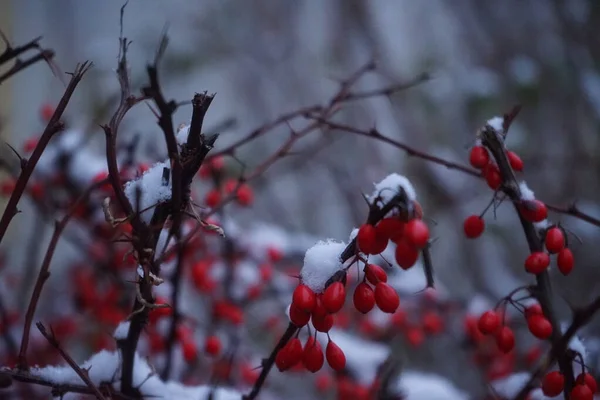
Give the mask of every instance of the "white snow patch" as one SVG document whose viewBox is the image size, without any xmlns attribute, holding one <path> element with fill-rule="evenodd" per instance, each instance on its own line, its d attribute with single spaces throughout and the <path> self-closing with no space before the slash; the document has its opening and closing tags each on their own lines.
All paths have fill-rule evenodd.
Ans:
<svg viewBox="0 0 600 400">
<path fill-rule="evenodd" d="M 185 386 L 177 382 L 170 381 L 165 382 L 160 379 L 146 360 L 136 353 L 134 363 L 135 367 L 133 373 L 133 386 L 138 387 L 143 395 L 148 397 L 153 396 L 161 398 L 193 399 L 206 398 L 213 389 L 211 386 Z M 120 356 L 117 352 L 102 350 L 81 365 L 81 369 L 89 369 L 88 373 L 91 380 L 95 385 L 99 385 L 103 382 L 114 382 L 114 386 L 119 389 L 120 385 L 119 380 L 121 363 Z M 81 379 L 70 366 L 48 366 L 43 368 L 32 368 L 30 372 L 34 376 L 38 377 L 56 384 L 84 384 Z M 234 390 L 225 388 L 214 388 L 213 400 L 239 400 L 242 394 Z"/>
<path fill-rule="evenodd" d="M 118 340 L 122 340 L 126 338 L 128 334 L 130 325 L 130 321 L 122 321 L 117 327 L 114 332 L 113 337 Z"/>
<path fill-rule="evenodd" d="M 413 201 L 416 200 L 416 192 L 413 186 L 407 178 L 396 173 L 392 173 L 378 183 L 375 184 L 375 189 L 369 199 L 372 201 L 378 197 L 380 198 L 383 203 L 389 202 L 392 198 L 398 194 L 400 188 L 403 188 L 409 200 Z"/>
<path fill-rule="evenodd" d="M 533 191 L 529 188 L 525 181 L 519 182 L 519 186 L 521 194 L 521 199 L 532 201 L 530 200 L 535 200 L 535 196 Z"/>
<path fill-rule="evenodd" d="M 301 270 L 300 275 L 302 282 L 310 288 L 316 293 L 321 293 L 325 287 L 325 283 L 338 271 L 345 267 L 342 263 L 340 257 L 346 246 L 345 242 L 338 242 L 332 239 L 325 241 L 320 241 L 306 251 L 303 266 Z"/>
<path fill-rule="evenodd" d="M 497 394 L 503 398 L 514 398 L 518 393 L 528 382 L 531 376 L 529 372 L 518 372 L 520 373 L 515 373 L 505 378 L 501 378 L 490 383 Z M 531 391 L 530 396 L 532 400 L 543 400 L 550 399 L 543 395 L 542 391 L 538 388 Z"/>
<path fill-rule="evenodd" d="M 469 396 L 457 388 L 448 380 L 438 375 L 418 372 L 414 371 L 407 371 L 402 373 L 396 387 L 399 393 L 404 395 L 405 400 L 468 400 Z"/>
<path fill-rule="evenodd" d="M 361 384 L 371 384 L 376 377 L 378 368 L 388 357 L 390 350 L 388 346 L 378 343 L 366 340 L 350 334 L 338 329 L 332 328 L 329 333 L 330 339 L 342 349 L 346 357 L 346 365 L 349 370 L 353 371 Z M 325 348 L 328 341 L 327 335 L 317 335 L 318 339 Z"/>
<path fill-rule="evenodd" d="M 486 124 L 498 132 L 503 132 L 503 127 L 504 119 L 505 118 L 496 116 L 486 122 Z"/>
<path fill-rule="evenodd" d="M 169 171 L 169 181 L 167 185 L 163 185 L 163 171 L 165 167 L 170 169 L 170 165 L 168 161 L 164 161 L 155 164 L 138 179 L 127 182 L 124 189 L 126 195 L 132 206 L 135 208 L 137 200 L 137 187 L 141 192 L 140 201 L 139 201 L 142 220 L 146 223 L 150 223 L 153 213 L 153 208 L 156 204 L 168 201 L 171 197 L 171 180 Z"/>
</svg>

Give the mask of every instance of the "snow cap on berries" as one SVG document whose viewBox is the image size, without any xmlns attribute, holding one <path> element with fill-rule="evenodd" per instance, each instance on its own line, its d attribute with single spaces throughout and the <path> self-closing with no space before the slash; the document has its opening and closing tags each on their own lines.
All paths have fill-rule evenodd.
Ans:
<svg viewBox="0 0 600 400">
<path fill-rule="evenodd" d="M 337 272 L 345 268 L 340 257 L 346 246 L 345 242 L 339 242 L 329 238 L 327 241 L 320 241 L 306 251 L 303 266 L 300 275 L 303 284 L 307 286 L 316 293 L 321 293 L 325 287 L 326 282 Z"/>
<path fill-rule="evenodd" d="M 378 183 L 375 184 L 375 190 L 368 200 L 372 201 L 379 197 L 383 203 L 387 203 L 395 196 L 399 193 L 399 189 L 403 188 L 409 200 L 413 201 L 416 200 L 416 192 L 409 180 L 405 177 L 396 173 L 392 173 Z"/>
</svg>

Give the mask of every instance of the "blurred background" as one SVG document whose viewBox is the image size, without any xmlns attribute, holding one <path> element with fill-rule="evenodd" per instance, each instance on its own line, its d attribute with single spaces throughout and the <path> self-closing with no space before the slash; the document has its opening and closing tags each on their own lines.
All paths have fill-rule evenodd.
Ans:
<svg viewBox="0 0 600 400">
<path fill-rule="evenodd" d="M 600 3 L 593 0 L 508 0 L 495 2 L 471 0 L 310 0 L 293 2 L 269 0 L 222 0 L 186 1 L 130 0 L 125 12 L 124 35 L 131 40 L 129 59 L 135 89 L 146 83 L 145 65 L 153 59 L 162 31 L 167 30 L 170 42 L 160 72 L 166 96 L 183 102 L 202 90 L 217 94 L 206 119 L 206 128 L 222 131 L 215 149 L 223 148 L 279 116 L 305 106 L 328 102 L 342 80 L 373 58 L 377 63 L 377 72 L 366 75 L 356 86 L 357 92 L 409 81 L 422 73 L 431 73 L 432 79 L 406 91 L 352 103 L 334 119 L 365 130 L 375 126 L 383 134 L 422 151 L 466 165 L 477 128 L 519 103 L 524 107 L 510 131 L 507 143 L 525 162 L 524 178 L 540 200 L 565 207 L 575 201 L 582 210 L 599 218 L 600 139 Z M 350 231 L 363 222 L 368 212 L 360 192 L 370 193 L 374 183 L 393 171 L 407 176 L 414 184 L 426 215 L 435 222 L 433 257 L 437 280 L 451 297 L 464 302 L 481 293 L 495 302 L 515 287 L 530 280 L 521 267 L 528 250 L 513 209 L 507 203 L 498 208 L 495 221 L 489 212 L 487 233 L 478 241 L 467 241 L 462 234 L 462 222 L 467 215 L 480 213 L 492 198 L 483 181 L 406 154 L 390 145 L 344 132 L 323 130 L 313 133 L 296 144 L 296 155 L 280 160 L 252 184 L 256 198 L 253 208 L 239 212 L 240 222 L 258 220 L 316 237 L 347 240 Z M 65 113 L 71 126 L 90 131 L 100 145 L 105 137 L 97 125 L 108 121 L 118 101 L 118 83 L 115 75 L 118 47 L 120 1 L 68 0 L 0 0 L 0 28 L 16 45 L 43 35 L 42 46 L 55 50 L 59 71 L 72 71 L 77 63 L 90 59 L 94 64 Z M 44 129 L 37 112 L 45 103 L 57 103 L 65 84 L 40 62 L 0 87 L 0 117 L 3 139 L 17 147 Z M 562 316 L 567 318 L 570 305 L 584 304 L 597 294 L 599 228 L 561 214 L 549 215 L 582 239 L 571 243 L 578 264 L 568 279 L 552 270 L 557 303 Z M 470 374 L 455 365 L 462 362 L 459 345 L 454 356 L 442 338 L 408 359 L 407 367 L 443 374 L 463 389 L 470 390 Z M 139 158 L 150 159 L 163 147 L 162 136 L 149 109 L 142 105 L 133 110 L 122 124 L 121 139 L 140 133 Z M 10 228 L 9 268 L 19 269 L 26 262 L 40 263 L 15 245 L 43 229 L 24 205 Z M 288 138 L 290 127 L 283 126 L 243 147 L 237 155 L 250 169 L 260 164 Z M 191 107 L 181 106 L 174 122 L 189 122 Z M 11 152 L 2 148 L 2 156 L 11 158 Z"/>
</svg>

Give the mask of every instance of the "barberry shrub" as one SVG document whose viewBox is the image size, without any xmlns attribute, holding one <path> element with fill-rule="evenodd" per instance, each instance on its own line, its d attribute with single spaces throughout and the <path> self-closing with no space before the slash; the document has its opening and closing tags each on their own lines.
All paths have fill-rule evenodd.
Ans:
<svg viewBox="0 0 600 400">
<path fill-rule="evenodd" d="M 13 147 L 20 163 L 0 185 L 0 193 L 9 200 L 0 222 L 0 240 L 4 239 L 10 222 L 20 218 L 17 207 L 26 197 L 40 219 L 57 220 L 37 273 L 30 271 L 33 288 L 23 312 L 0 296 L 0 324 L 3 336 L 1 385 L 7 397 L 35 398 L 49 393 L 61 396 L 74 393 L 102 398 L 193 398 L 236 399 L 283 398 L 294 377 L 302 378 L 300 398 L 375 399 L 470 399 L 474 388 L 457 389 L 446 377 L 403 369 L 398 349 L 426 360 L 426 350 L 442 344 L 467 353 L 470 367 L 480 371 L 489 397 L 520 400 L 562 396 L 572 400 L 592 400 L 599 389 L 589 351 L 578 335 L 600 307 L 600 299 L 573 309 L 571 322 L 558 312 L 550 275 L 555 267 L 563 280 L 578 270 L 572 245 L 579 237 L 558 219 L 561 212 L 600 226 L 600 222 L 575 207 L 562 209 L 538 200 L 523 178 L 529 161 L 510 146 L 509 129 L 519 110 L 488 120 L 476 133 L 462 165 L 420 152 L 372 130 L 365 131 L 335 122 L 332 115 L 350 101 L 388 94 L 426 80 L 421 76 L 413 82 L 364 93 L 355 90 L 356 80 L 376 68 L 372 61 L 343 82 L 325 106 L 308 107 L 275 119 L 228 146 L 219 146 L 219 134 L 207 134 L 202 124 L 215 97 L 204 92 L 193 95 L 190 121 L 174 127 L 174 115 L 179 103 L 166 99 L 159 80 L 159 61 L 167 41 L 164 37 L 157 59 L 147 66 L 146 84 L 140 90 L 132 88 L 126 58 L 128 41 L 121 37 L 117 70 L 121 97 L 109 122 L 101 126 L 106 145 L 102 152 L 84 144 L 87 134 L 70 126 L 63 115 L 79 82 L 85 77 L 90 64 L 78 65 L 59 103 L 44 105 L 38 113 L 45 130 L 39 137 L 26 138 L 21 148 Z M 290 232 L 262 221 L 246 225 L 240 217 L 262 200 L 253 183 L 272 165 L 291 153 L 296 140 L 320 129 L 346 131 L 386 142 L 412 155 L 475 176 L 479 191 L 490 196 L 489 206 L 462 214 L 450 233 L 464 240 L 466 246 L 476 246 L 495 232 L 496 210 L 503 202 L 512 206 L 515 234 L 523 243 L 518 267 L 527 284 L 513 288 L 497 300 L 480 295 L 458 300 L 437 273 L 436 245 L 448 235 L 438 227 L 424 191 L 406 175 L 387 170 L 364 198 L 363 219 L 345 240 Z M 136 139 L 127 144 L 119 125 L 129 110 L 141 102 L 149 103 L 167 145 L 153 157 L 139 157 Z M 236 150 L 273 129 L 301 119 L 308 127 L 292 134 L 284 145 L 249 172 Z M 1 64 L 18 58 L 24 49 L 40 48 L 37 40 L 23 47 L 9 46 L 0 57 Z M 78 251 L 76 258 L 60 254 L 59 242 L 68 242 Z M 17 278 L 2 276 L 7 295 L 15 291 Z M 56 279 L 59 261 L 66 273 Z M 19 61 L 15 73 L 25 68 Z"/>
</svg>

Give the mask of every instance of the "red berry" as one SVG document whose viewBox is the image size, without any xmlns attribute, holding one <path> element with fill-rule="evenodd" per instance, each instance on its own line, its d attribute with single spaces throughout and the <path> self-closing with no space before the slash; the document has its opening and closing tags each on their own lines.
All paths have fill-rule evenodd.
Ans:
<svg viewBox="0 0 600 400">
<path fill-rule="evenodd" d="M 315 308 L 316 302 L 316 296 L 313 290 L 303 284 L 299 284 L 296 288 L 293 293 L 292 300 L 292 304 L 301 310 L 310 313 Z"/>
<path fill-rule="evenodd" d="M 315 329 L 320 332 L 324 332 L 325 333 L 330 331 L 333 325 L 334 321 L 333 316 L 329 314 L 323 317 L 319 316 L 315 316 L 314 313 L 311 318 L 311 321 Z"/>
<path fill-rule="evenodd" d="M 289 309 L 290 320 L 296 327 L 300 328 L 307 324 L 311 317 L 311 314 L 298 308 L 293 302 Z"/>
<path fill-rule="evenodd" d="M 250 186 L 246 184 L 241 184 L 238 189 L 236 195 L 238 203 L 243 206 L 248 206 L 252 204 L 254 197 L 253 191 L 252 190 Z"/>
<path fill-rule="evenodd" d="M 191 363 L 196 360 L 197 354 L 197 348 L 195 343 L 191 340 L 188 340 L 182 343 L 182 345 L 183 358 L 187 363 Z M 157 335 L 156 335 L 159 339 L 161 337 Z"/>
<path fill-rule="evenodd" d="M 416 347 L 420 346 L 423 342 L 425 338 L 423 334 L 422 330 L 416 327 L 410 327 L 406 332 L 406 338 L 408 342 L 411 346 Z"/>
<path fill-rule="evenodd" d="M 498 331 L 501 322 L 498 313 L 492 310 L 487 311 L 481 315 L 478 321 L 478 328 L 482 334 L 493 334 Z"/>
<path fill-rule="evenodd" d="M 372 310 L 375 305 L 375 295 L 374 291 L 367 283 L 363 282 L 356 286 L 353 297 L 353 303 L 355 308 L 361 313 L 365 314 Z"/>
<path fill-rule="evenodd" d="M 587 373 L 582 373 L 578 375 L 576 379 L 576 383 L 580 384 L 584 384 L 589 387 L 592 392 L 592 393 L 596 393 L 598 389 L 597 383 L 595 379 L 591 374 Z"/>
<path fill-rule="evenodd" d="M 322 298 L 323 304 L 325 308 L 328 312 L 332 314 L 336 313 L 341 310 L 344 304 L 346 295 L 345 288 L 344 284 L 340 282 L 335 282 L 328 286 L 323 294 Z"/>
<path fill-rule="evenodd" d="M 405 240 L 402 240 L 396 244 L 395 257 L 397 263 L 401 268 L 406 270 L 410 268 L 415 265 L 419 256 L 419 252 L 415 247 L 411 245 Z"/>
<path fill-rule="evenodd" d="M 575 385 L 570 394 L 570 399 L 573 400 L 593 400 L 593 394 L 592 390 L 586 385 L 578 384 L 576 385 Z"/>
<path fill-rule="evenodd" d="M 465 219 L 464 224 L 464 232 L 467 238 L 473 239 L 479 237 L 483 233 L 485 226 L 484 219 L 477 215 L 471 215 Z"/>
<path fill-rule="evenodd" d="M 322 367 L 324 363 L 324 356 L 320 342 L 316 341 L 313 337 L 310 337 L 304 347 L 302 358 L 303 364 L 307 370 L 313 373 L 319 371 Z"/>
<path fill-rule="evenodd" d="M 533 335 L 539 339 L 547 339 L 551 336 L 552 332 L 552 325 L 543 315 L 535 314 L 527 319 L 528 328 Z"/>
<path fill-rule="evenodd" d="M 379 282 L 375 287 L 375 300 L 377 305 L 383 313 L 388 313 L 392 314 L 396 311 L 399 306 L 400 300 L 398 295 L 394 288 L 383 282 Z"/>
<path fill-rule="evenodd" d="M 444 323 L 442 319 L 438 313 L 433 311 L 429 311 L 424 314 L 422 321 L 423 330 L 427 333 L 433 335 L 438 334 L 442 332 L 444 328 Z"/>
<path fill-rule="evenodd" d="M 38 143 L 39 138 L 35 137 L 31 138 L 30 138 L 25 141 L 23 147 L 24 152 L 29 153 L 33 152 L 36 147 Z"/>
<path fill-rule="evenodd" d="M 346 358 L 344 353 L 340 347 L 333 342 L 330 339 L 326 347 L 326 357 L 327 361 L 331 368 L 335 371 L 340 371 L 344 369 L 346 364 Z"/>
<path fill-rule="evenodd" d="M 546 205 L 542 202 L 536 199 L 532 200 L 528 200 L 522 202 L 519 208 L 522 215 L 527 221 L 532 222 L 541 222 L 547 218 L 547 209 Z"/>
<path fill-rule="evenodd" d="M 413 219 L 406 224 L 404 231 L 405 237 L 408 243 L 417 248 L 423 248 L 426 246 L 429 239 L 429 229 L 427 225 L 421 220 L 417 219 Z"/>
<path fill-rule="evenodd" d="M 549 253 L 557 253 L 561 251 L 565 246 L 565 238 L 563 232 L 560 228 L 556 227 L 551 227 L 553 228 L 548 229 L 546 233 L 545 240 L 545 246 Z"/>
<path fill-rule="evenodd" d="M 548 266 L 549 266 L 550 262 L 550 258 L 548 254 L 544 252 L 535 252 L 530 254 L 527 258 L 525 262 L 525 268 L 527 272 L 534 274 L 539 274 L 545 271 Z"/>
<path fill-rule="evenodd" d="M 283 372 L 291 368 L 291 361 L 288 352 L 288 348 L 289 347 L 285 346 L 279 350 L 276 355 L 275 360 L 275 364 L 279 371 Z"/>
<path fill-rule="evenodd" d="M 48 103 L 44 103 L 46 104 L 43 104 L 40 110 L 41 117 L 44 122 L 48 122 L 54 114 L 55 110 L 54 106 Z"/>
<path fill-rule="evenodd" d="M 205 204 L 209 207 L 213 208 L 217 206 L 221 201 L 221 194 L 218 189 L 211 189 L 206 195 L 205 200 Z"/>
<path fill-rule="evenodd" d="M 564 388 L 565 380 L 563 374 L 559 371 L 551 371 L 546 374 L 543 379 L 541 387 L 544 395 L 549 397 L 553 397 L 557 396 L 563 392 Z"/>
<path fill-rule="evenodd" d="M 490 158 L 489 154 L 486 148 L 482 146 L 474 146 L 470 152 L 469 160 L 471 165 L 476 168 L 481 169 L 488 165 Z"/>
<path fill-rule="evenodd" d="M 377 233 L 381 236 L 389 240 L 396 242 L 402 238 L 404 231 L 405 223 L 398 218 L 394 217 L 388 217 L 380 221 L 376 226 Z"/>
<path fill-rule="evenodd" d="M 557 265 L 560 272 L 565 276 L 569 274 L 573 270 L 574 266 L 574 257 L 572 251 L 568 248 L 564 248 L 558 253 L 557 260 Z"/>
<path fill-rule="evenodd" d="M 496 334 L 496 337 L 495 337 L 498 348 L 504 353 L 508 353 L 513 350 L 515 343 L 515 339 L 513 331 L 507 326 L 503 326 Z"/>
<path fill-rule="evenodd" d="M 204 349 L 206 353 L 212 356 L 218 356 L 221 351 L 221 342 L 218 337 L 217 337 L 213 335 L 206 338 L 205 342 Z"/>
<path fill-rule="evenodd" d="M 285 352 L 286 362 L 288 368 L 294 367 L 300 363 L 302 359 L 303 351 L 302 344 L 298 338 L 293 338 L 286 344 L 282 350 Z"/>
<path fill-rule="evenodd" d="M 16 181 L 12 178 L 8 178 L 4 180 L 0 186 L 0 193 L 4 196 L 8 196 L 12 195 L 16 185 Z"/>
<path fill-rule="evenodd" d="M 357 240 L 357 244 L 360 251 L 366 254 L 379 254 L 384 251 L 387 246 L 388 240 L 383 236 L 379 234 L 374 226 L 370 224 L 363 224 L 359 229 L 356 240 Z"/>
<path fill-rule="evenodd" d="M 543 311 L 541 306 L 539 303 L 535 303 L 528 306 L 525 310 L 525 316 L 527 319 L 531 316 L 536 314 L 541 315 L 543 315 Z"/>
<path fill-rule="evenodd" d="M 513 170 L 519 172 L 523 170 L 524 164 L 521 158 L 515 153 L 511 151 L 507 151 L 507 156 L 510 164 Z"/>
<path fill-rule="evenodd" d="M 316 318 L 322 318 L 326 317 L 329 313 L 325 307 L 322 299 L 322 295 L 317 295 L 316 298 L 316 303 L 314 308 L 312 312 L 312 316 Z"/>
<path fill-rule="evenodd" d="M 493 190 L 498 190 L 502 183 L 502 177 L 499 168 L 494 164 L 489 164 L 483 169 L 484 176 L 489 187 Z"/>
<path fill-rule="evenodd" d="M 267 250 L 267 255 L 270 261 L 275 263 L 276 262 L 280 261 L 283 257 L 283 253 L 279 248 L 270 246 Z"/>
<path fill-rule="evenodd" d="M 315 381 L 315 385 L 318 392 L 327 392 L 332 385 L 332 382 L 330 376 L 328 375 L 318 375 Z"/>
<path fill-rule="evenodd" d="M 369 264 L 365 266 L 364 270 L 367 281 L 374 285 L 380 282 L 387 282 L 387 275 L 384 269 L 377 265 L 373 264 Z"/>
</svg>

